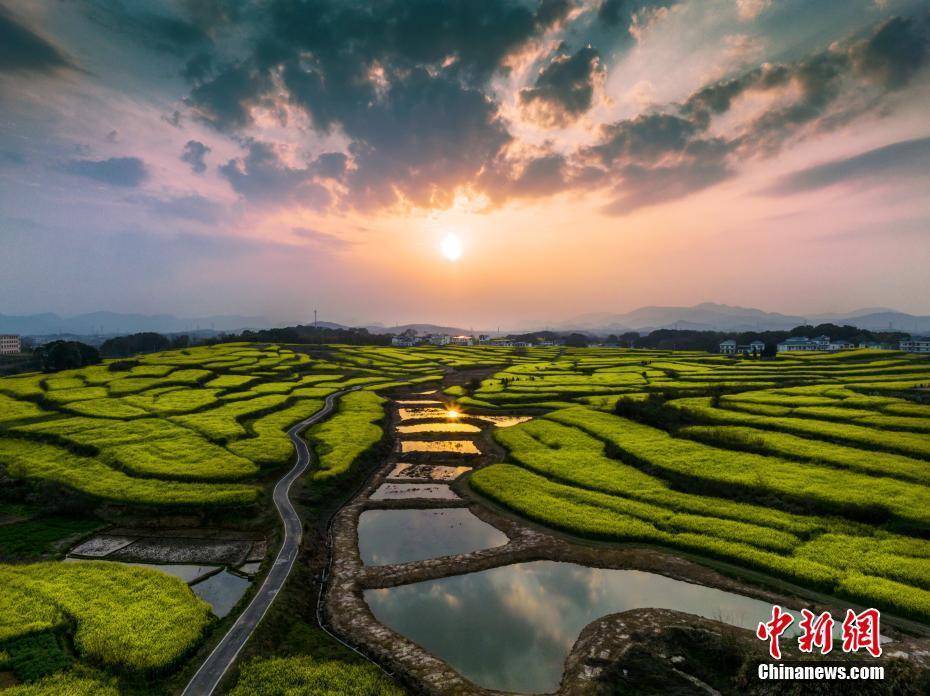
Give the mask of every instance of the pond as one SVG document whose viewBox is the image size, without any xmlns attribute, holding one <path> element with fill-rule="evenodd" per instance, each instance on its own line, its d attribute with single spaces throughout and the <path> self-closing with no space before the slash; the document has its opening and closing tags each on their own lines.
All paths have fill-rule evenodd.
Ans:
<svg viewBox="0 0 930 696">
<path fill-rule="evenodd" d="M 473 455 L 480 454 L 480 451 L 472 440 L 440 440 L 436 441 L 401 441 L 401 451 L 404 453 L 433 453 L 456 454 Z"/>
<path fill-rule="evenodd" d="M 369 498 L 373 500 L 418 499 L 435 499 L 452 500 L 460 498 L 447 484 L 384 483 Z"/>
<path fill-rule="evenodd" d="M 471 471 L 471 467 L 461 466 L 451 466 L 405 463 L 398 463 L 387 477 L 392 479 L 411 480 L 453 481 L 466 472 Z"/>
<path fill-rule="evenodd" d="M 213 613 L 220 618 L 224 617 L 230 613 L 251 585 L 251 581 L 224 570 L 190 586 L 192 591 L 211 605 Z"/>
<path fill-rule="evenodd" d="M 445 422 L 438 422 L 436 423 L 425 423 L 410 425 L 401 425 L 396 428 L 397 432 L 404 434 L 427 433 L 476 433 L 482 430 L 478 427 L 467 423 Z"/>
<path fill-rule="evenodd" d="M 605 615 L 638 608 L 660 608 L 678 610 L 754 630 L 759 621 L 769 619 L 772 605 L 744 596 L 636 570 L 597 569 L 566 562 L 536 561 L 390 588 L 364 591 L 365 600 L 379 621 L 423 647 L 479 686 L 511 692 L 536 693 L 552 692 L 558 688 L 566 658 L 582 629 L 590 622 Z"/>
<path fill-rule="evenodd" d="M 449 509 L 369 510 L 362 513 L 359 519 L 358 530 L 359 550 L 363 563 L 367 565 L 380 565 L 402 563 L 469 552 L 502 545 L 508 543 L 508 537 L 502 532 L 481 520 L 464 508 Z"/>
</svg>

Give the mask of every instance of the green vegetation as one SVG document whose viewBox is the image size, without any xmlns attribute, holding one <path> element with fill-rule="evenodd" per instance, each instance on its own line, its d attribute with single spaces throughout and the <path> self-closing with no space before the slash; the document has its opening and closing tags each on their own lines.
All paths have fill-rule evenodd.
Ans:
<svg viewBox="0 0 930 696">
<path fill-rule="evenodd" d="M 537 419 L 493 433 L 509 453 L 508 462 L 476 471 L 469 480 L 477 492 L 535 521 L 589 538 L 655 543 L 733 563 L 924 621 L 930 620 L 930 493 L 930 413 L 918 385 L 930 383 L 930 362 L 926 357 L 878 351 L 857 351 L 834 355 L 779 356 L 777 360 L 736 360 L 700 353 L 590 349 L 565 351 L 558 359 L 515 364 L 495 374 L 458 403 L 460 407 L 536 409 Z"/>
<path fill-rule="evenodd" d="M 157 571 L 105 562 L 60 563 L 49 562 L 29 565 L 0 566 L 0 642 L 42 631 L 66 628 L 74 624 L 74 644 L 81 655 L 119 669 L 150 671 L 168 668 L 198 642 L 209 620 L 209 606 L 195 596 L 181 580 Z"/>
<path fill-rule="evenodd" d="M 365 663 L 349 663 L 332 660 L 317 661 L 308 656 L 255 660 L 243 665 L 238 683 L 229 696 L 401 696 L 405 693 L 373 665 Z"/>
<path fill-rule="evenodd" d="M 318 470 L 314 472 L 314 478 L 323 479 L 338 477 L 348 472 L 355 461 L 379 442 L 383 435 L 379 422 L 384 418 L 383 406 L 384 399 L 373 392 L 364 390 L 349 393 L 341 398 L 337 412 L 330 418 L 310 428 L 308 432 L 308 438 L 313 445 L 318 459 Z"/>
<path fill-rule="evenodd" d="M 9 560 L 16 560 L 47 555 L 58 550 L 62 543 L 76 539 L 92 532 L 102 526 L 99 521 L 92 519 L 61 517 L 45 517 L 0 525 L 0 559 Z"/>
</svg>

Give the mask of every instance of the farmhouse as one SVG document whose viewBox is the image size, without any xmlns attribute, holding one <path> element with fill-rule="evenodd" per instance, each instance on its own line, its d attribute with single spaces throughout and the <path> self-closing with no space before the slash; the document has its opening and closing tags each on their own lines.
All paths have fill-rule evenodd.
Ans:
<svg viewBox="0 0 930 696">
<path fill-rule="evenodd" d="M 11 334 L 7 334 L 3 335 L 0 335 L 0 354 L 16 354 L 21 352 L 21 341 L 20 336 Z"/>
<path fill-rule="evenodd" d="M 807 337 L 791 337 L 782 342 L 777 345 L 777 352 L 784 352 L 821 351 L 826 350 L 829 341 L 822 343 L 817 339 L 811 339 Z"/>
<path fill-rule="evenodd" d="M 450 337 L 450 344 L 458 346 L 470 346 L 474 344 L 474 337 L 466 335 L 459 335 Z"/>
<path fill-rule="evenodd" d="M 391 342 L 392 346 L 399 347 L 411 347 L 418 344 L 417 338 L 412 336 L 402 335 L 392 336 Z"/>
<path fill-rule="evenodd" d="M 736 341 L 731 338 L 720 343 L 719 352 L 726 355 L 761 355 L 765 348 L 765 343 L 759 340 L 754 340 L 748 344 L 738 345 Z"/>
<path fill-rule="evenodd" d="M 856 348 L 856 344 L 845 340 L 832 341 L 830 337 L 823 335 L 812 339 L 807 337 L 793 337 L 785 340 L 777 345 L 777 352 L 784 352 L 817 351 L 827 352 L 836 352 L 844 350 L 848 350 Z"/>
<path fill-rule="evenodd" d="M 902 351 L 913 353 L 930 353 L 930 338 L 926 337 L 922 338 L 912 338 L 905 341 L 901 341 L 899 346 Z"/>
</svg>

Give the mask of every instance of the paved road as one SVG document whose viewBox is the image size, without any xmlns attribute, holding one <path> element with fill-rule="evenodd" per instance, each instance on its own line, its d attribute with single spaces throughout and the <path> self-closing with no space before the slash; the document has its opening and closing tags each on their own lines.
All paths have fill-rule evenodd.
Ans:
<svg viewBox="0 0 930 696">
<path fill-rule="evenodd" d="M 324 407 L 305 420 L 292 427 L 287 433 L 295 447 L 298 456 L 294 467 L 277 482 L 273 494 L 273 499 L 284 526 L 284 540 L 272 567 L 267 574 L 260 588 L 247 607 L 200 667 L 184 690 L 181 696 L 209 696 L 213 692 L 272 604 L 290 573 L 299 551 L 302 535 L 302 523 L 289 498 L 290 487 L 297 478 L 303 474 L 309 464 L 310 454 L 307 443 L 298 435 L 304 428 L 330 415 L 335 407 L 336 399 L 349 391 L 355 391 L 356 387 L 329 395 L 325 401 Z"/>
</svg>

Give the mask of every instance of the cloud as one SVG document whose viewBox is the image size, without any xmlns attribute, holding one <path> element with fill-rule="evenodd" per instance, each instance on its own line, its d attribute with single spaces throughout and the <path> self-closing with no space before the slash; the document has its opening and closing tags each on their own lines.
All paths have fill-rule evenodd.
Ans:
<svg viewBox="0 0 930 696">
<path fill-rule="evenodd" d="M 200 174 L 206 171 L 205 155 L 211 151 L 211 148 L 196 140 L 189 140 L 185 145 L 180 159 L 190 165 L 193 172 Z"/>
<path fill-rule="evenodd" d="M 134 188 L 142 185 L 149 177 L 149 173 L 144 161 L 136 157 L 118 157 L 101 160 L 72 160 L 64 164 L 63 171 L 70 174 L 95 180 L 113 186 Z"/>
<path fill-rule="evenodd" d="M 245 157 L 232 159 L 219 167 L 220 174 L 226 179 L 237 193 L 247 200 L 258 203 L 273 203 L 296 202 L 312 208 L 325 207 L 330 201 L 330 196 L 327 190 L 312 180 L 313 174 L 310 169 L 291 167 L 283 162 L 276 147 L 272 144 L 258 141 L 251 141 Z"/>
<path fill-rule="evenodd" d="M 20 22 L 4 8 L 0 5 L 0 72 L 32 72 L 51 73 L 57 70 L 74 67 L 59 49 Z"/>
<path fill-rule="evenodd" d="M 212 79 L 196 86 L 187 99 L 187 103 L 193 107 L 196 114 L 204 121 L 222 131 L 239 129 L 253 124 L 251 109 L 267 100 L 265 93 L 271 86 L 272 82 L 267 75 L 256 70 L 248 62 L 236 65 L 228 66 Z"/>
<path fill-rule="evenodd" d="M 149 198 L 145 199 L 151 210 L 161 216 L 213 225 L 226 218 L 224 206 L 197 194 L 183 196 L 173 197 L 165 199 Z"/>
<path fill-rule="evenodd" d="M 588 45 L 571 55 L 559 50 L 540 72 L 532 87 L 520 90 L 520 102 L 530 107 L 535 119 L 548 126 L 565 125 L 573 121 L 590 109 L 593 99 L 596 80 L 603 77 L 604 71 L 598 51 Z"/>
<path fill-rule="evenodd" d="M 340 237 L 308 227 L 294 227 L 291 232 L 296 236 L 314 246 L 335 250 L 342 249 L 352 245 L 350 241 Z"/>
<path fill-rule="evenodd" d="M 348 160 L 347 156 L 343 153 L 337 152 L 329 152 L 319 155 L 313 163 L 312 167 L 313 171 L 321 177 L 337 180 L 341 180 L 344 176 L 346 172 Z"/>
<path fill-rule="evenodd" d="M 739 18 L 743 21 L 750 21 L 755 19 L 763 12 L 771 6 L 773 0 L 736 0 L 736 7 Z"/>
<path fill-rule="evenodd" d="M 925 180 L 930 174 L 930 137 L 898 142 L 868 151 L 852 157 L 836 160 L 797 171 L 780 178 L 774 185 L 762 192 L 774 196 L 784 196 L 819 189 L 838 184 L 856 182 L 886 183 L 891 179 L 918 177 Z"/>
<path fill-rule="evenodd" d="M 893 17 L 881 25 L 870 38 L 854 46 L 850 51 L 850 55 L 858 72 L 872 79 L 890 89 L 899 89 L 907 85 L 916 72 L 925 64 L 928 52 L 928 41 L 930 20 L 926 15 L 919 20 L 913 18 Z"/>
</svg>

